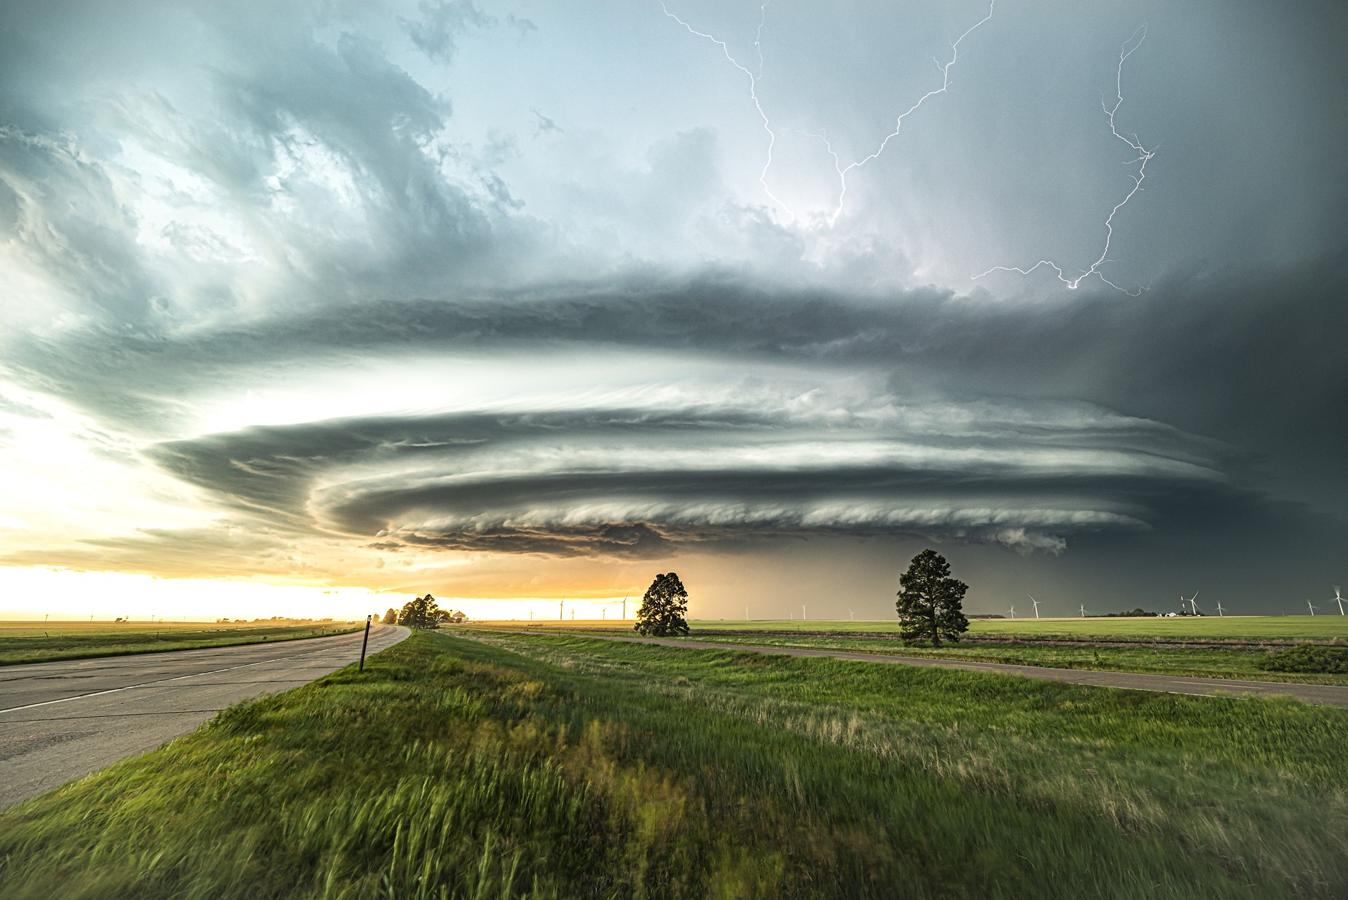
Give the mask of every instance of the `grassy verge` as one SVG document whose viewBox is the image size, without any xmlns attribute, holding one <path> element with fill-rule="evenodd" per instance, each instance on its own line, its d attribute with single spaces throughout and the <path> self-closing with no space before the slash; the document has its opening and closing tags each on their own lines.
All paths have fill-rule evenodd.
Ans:
<svg viewBox="0 0 1348 900">
<path fill-rule="evenodd" d="M 348 668 L 304 688 L 237 706 L 190 736 L 0 815 L 0 896 L 137 897 L 742 896 L 1120 896 L 1189 897 L 1343 896 L 1348 889 L 1348 860 L 1337 839 L 1348 825 L 1348 780 L 1339 758 L 1348 736 L 1348 712 L 1256 699 L 1194 698 L 1093 689 L 960 672 L 680 650 L 544 635 L 478 634 L 474 640 L 421 633 L 375 657 L 363 678 Z"/>
<path fill-rule="evenodd" d="M 60 660 L 227 646 L 291 640 L 351 632 L 363 626 L 333 623 L 286 625 L 212 625 L 183 623 L 145 624 L 108 624 L 90 625 L 63 623 L 0 623 L 0 666 Z"/>
</svg>

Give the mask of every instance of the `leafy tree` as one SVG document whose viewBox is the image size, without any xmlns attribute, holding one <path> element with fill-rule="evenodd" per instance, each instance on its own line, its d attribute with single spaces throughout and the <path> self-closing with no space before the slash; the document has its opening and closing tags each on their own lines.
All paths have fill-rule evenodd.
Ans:
<svg viewBox="0 0 1348 900">
<path fill-rule="evenodd" d="M 398 620 L 398 611 L 393 608 L 389 608 L 383 616 L 382 620 L 384 624 L 396 624 Z"/>
<path fill-rule="evenodd" d="M 962 604 L 968 585 L 950 576 L 950 566 L 943 556 L 927 548 L 913 558 L 907 571 L 900 576 L 900 587 L 896 608 L 900 622 L 901 637 L 905 641 L 929 640 L 938 647 L 943 639 L 957 644 L 961 634 L 968 629 L 969 623 L 962 611 Z"/>
<path fill-rule="evenodd" d="M 420 629 L 435 629 L 443 621 L 442 616 L 446 615 L 439 607 L 432 595 L 428 593 L 423 597 L 418 597 L 404 605 L 397 618 L 397 624 Z"/>
<path fill-rule="evenodd" d="M 684 616 L 687 610 L 688 593 L 676 573 L 658 574 L 645 594 L 637 614 L 634 630 L 642 635 L 655 636 L 686 635 L 690 631 Z"/>
</svg>

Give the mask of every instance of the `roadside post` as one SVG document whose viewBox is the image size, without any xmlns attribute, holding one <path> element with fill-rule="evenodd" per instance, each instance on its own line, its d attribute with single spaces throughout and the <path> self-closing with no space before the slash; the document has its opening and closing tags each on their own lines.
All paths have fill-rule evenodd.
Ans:
<svg viewBox="0 0 1348 900">
<path fill-rule="evenodd" d="M 359 667 L 359 671 L 363 672 L 367 646 L 372 617 L 371 615 L 367 615 L 367 619 L 364 632 Z"/>
</svg>

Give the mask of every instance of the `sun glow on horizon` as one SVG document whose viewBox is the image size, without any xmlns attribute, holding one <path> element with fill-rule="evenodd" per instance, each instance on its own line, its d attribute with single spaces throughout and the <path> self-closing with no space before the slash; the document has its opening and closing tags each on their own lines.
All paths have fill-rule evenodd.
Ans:
<svg viewBox="0 0 1348 900">
<path fill-rule="evenodd" d="M 301 619 L 359 619 L 368 614 L 402 606 L 416 591 L 266 582 L 246 579 L 167 578 L 137 573 L 79 570 L 56 567 L 0 567 L 0 620 L 34 621 L 50 617 L 52 621 L 111 620 L 122 617 L 133 620 L 214 621 L 220 618 L 251 619 L 277 616 Z M 624 597 L 585 596 L 578 590 L 575 597 L 457 597 L 439 593 L 432 584 L 428 588 L 442 608 L 462 610 L 471 618 L 502 621 L 621 620 L 624 608 L 631 619 L 641 601 L 639 595 Z"/>
</svg>

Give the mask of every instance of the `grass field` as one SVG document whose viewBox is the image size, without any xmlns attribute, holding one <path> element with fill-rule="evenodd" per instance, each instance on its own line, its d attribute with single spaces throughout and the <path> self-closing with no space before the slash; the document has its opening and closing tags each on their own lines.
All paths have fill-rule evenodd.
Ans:
<svg viewBox="0 0 1348 900">
<path fill-rule="evenodd" d="M 936 648 L 908 645 L 896 639 L 803 633 L 784 635 L 772 633 L 741 633 L 735 634 L 695 632 L 690 639 L 735 645 L 823 648 L 907 656 L 932 657 L 1063 668 L 1243 679 L 1338 684 L 1348 684 L 1348 674 L 1326 674 L 1303 672 L 1279 672 L 1265 668 L 1270 652 L 1260 649 L 1212 647 L 1194 648 L 1139 643 L 1135 646 L 1109 647 L 983 643 L 967 643 Z"/>
<path fill-rule="evenodd" d="M 297 639 L 348 632 L 362 626 L 334 622 L 283 624 L 244 623 L 194 623 L 0 622 L 0 665 L 6 665 L 56 660 L 223 646 Z"/>
<path fill-rule="evenodd" d="M 1215 616 L 1164 618 L 1129 618 L 1117 617 L 1018 619 L 972 619 L 969 634 L 974 637 L 1006 636 L 1027 638 L 1135 640 L 1295 640 L 1348 641 L 1348 618 L 1335 615 L 1309 616 Z M 858 621 L 838 620 L 775 620 L 693 619 L 689 624 L 694 631 L 805 632 L 897 633 L 896 619 Z M 632 623 L 612 620 L 551 621 L 541 619 L 536 622 L 504 621 L 484 621 L 479 624 L 558 629 L 609 629 L 630 630 Z"/>
<path fill-rule="evenodd" d="M 1348 617 L 1335 616 L 1215 616 L 1164 618 L 1117 618 L 1111 617 L 1040 619 L 971 619 L 970 635 L 975 636 L 1005 636 L 1054 638 L 1155 639 L 1348 640 Z M 896 620 L 859 622 L 839 621 L 696 620 L 689 624 L 696 630 L 897 632 Z"/>
<path fill-rule="evenodd" d="M 1348 638 L 1348 618 L 1306 617 L 1214 617 L 1171 619 L 972 620 L 967 642 L 935 648 L 907 645 L 898 639 L 895 622 L 698 620 L 691 622 L 691 639 L 721 643 L 807 647 L 1067 668 L 1276 681 L 1348 684 L 1348 673 L 1278 672 L 1268 668 L 1269 649 L 1252 645 L 1266 640 L 1280 644 L 1299 641 L 1342 642 Z M 479 624 L 475 627 L 630 635 L 630 626 L 613 622 L 542 623 L 529 626 L 519 623 Z M 1232 646 L 1183 646 L 1186 641 L 1232 642 Z M 1098 640 L 1122 646 L 1094 646 Z"/>
<path fill-rule="evenodd" d="M 1341 897 L 1348 891 L 1348 774 L 1340 758 L 1348 739 L 1348 712 L 1259 699 L 1198 698 L 1095 689 L 962 672 L 617 644 L 564 635 L 474 633 L 475 640 L 421 633 L 374 658 L 365 677 L 347 669 L 303 688 L 238 706 L 190 736 L 0 814 L 0 895 L 7 897 L 211 897 L 784 896 Z"/>
</svg>

